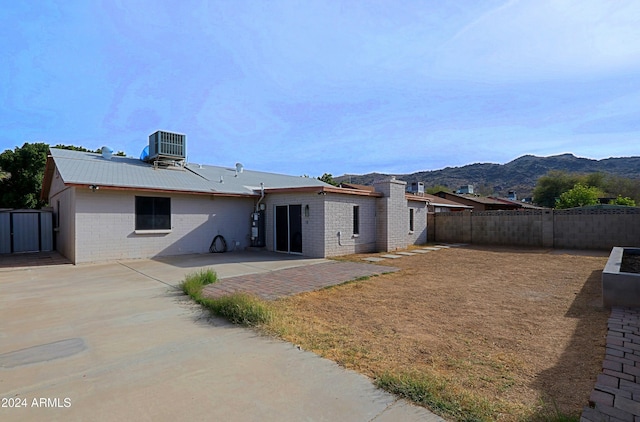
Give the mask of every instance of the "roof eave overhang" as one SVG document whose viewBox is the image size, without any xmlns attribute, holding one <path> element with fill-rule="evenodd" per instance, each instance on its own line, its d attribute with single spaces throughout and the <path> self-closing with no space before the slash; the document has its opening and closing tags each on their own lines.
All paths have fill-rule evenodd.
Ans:
<svg viewBox="0 0 640 422">
<path fill-rule="evenodd" d="M 469 209 L 471 210 L 475 207 L 464 205 L 455 205 L 451 204 L 435 203 L 431 203 L 432 206 L 439 207 L 448 208 L 465 209 Z"/>
<path fill-rule="evenodd" d="M 331 193 L 362 196 L 377 197 L 383 197 L 382 193 L 355 189 L 334 187 L 332 186 L 306 186 L 304 187 L 273 188 L 265 188 L 265 193 L 315 193 L 319 194 L 324 193 Z"/>
<path fill-rule="evenodd" d="M 162 189 L 139 187 L 113 186 L 101 184 L 95 184 L 99 189 L 119 191 L 132 191 L 158 193 L 171 193 L 220 197 L 237 197 L 252 198 L 259 197 L 259 194 L 253 193 L 240 193 L 218 192 L 213 191 L 209 192 L 205 191 L 199 191 L 175 189 Z M 89 189 L 94 184 L 80 183 L 66 183 L 66 185 L 78 188 L 85 188 Z"/>
</svg>

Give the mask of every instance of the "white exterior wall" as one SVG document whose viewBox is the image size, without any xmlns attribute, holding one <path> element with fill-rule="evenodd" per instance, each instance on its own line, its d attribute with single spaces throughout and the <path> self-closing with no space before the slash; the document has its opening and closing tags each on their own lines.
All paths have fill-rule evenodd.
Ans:
<svg viewBox="0 0 640 422">
<path fill-rule="evenodd" d="M 275 193 L 266 195 L 264 202 L 266 205 L 265 214 L 266 244 L 267 249 L 271 251 L 275 251 L 275 223 L 274 219 L 276 206 L 285 205 L 302 205 L 302 254 L 311 257 L 325 257 L 324 246 L 324 221 L 325 217 L 324 200 L 325 196 L 314 193 L 284 194 Z M 309 204 L 309 217 L 305 217 L 305 206 Z"/>
<path fill-rule="evenodd" d="M 414 210 L 414 228 L 413 232 L 407 231 L 407 237 L 406 239 L 407 245 L 419 245 L 427 243 L 427 206 L 425 202 L 419 201 L 413 201 L 409 200 L 408 203 L 407 216 L 410 208 Z M 406 228 L 410 228 L 408 224 Z"/>
<path fill-rule="evenodd" d="M 148 258 L 158 256 L 208 252 L 213 237 L 219 234 L 225 237 L 228 249 L 249 247 L 250 225 L 250 214 L 253 208 L 253 198 L 229 198 L 179 194 L 138 192 L 137 196 L 171 197 L 171 232 L 164 234 L 135 234 L 135 191 L 114 191 L 105 189 L 94 192 L 88 189 L 76 189 L 76 246 L 74 263 L 97 261 L 140 258 Z M 235 246 L 236 241 L 241 243 Z"/>
<path fill-rule="evenodd" d="M 55 171 L 49 201 L 54 210 L 54 221 L 60 219 L 56 237 L 56 249 L 74 263 L 138 258 L 208 252 L 213 237 L 219 234 L 225 237 L 229 250 L 250 247 L 250 215 L 255 206 L 255 198 L 216 197 L 201 195 L 141 192 L 103 189 L 94 192 L 87 187 L 65 187 Z M 375 183 L 376 190 L 384 194 L 384 198 L 327 192 L 325 196 L 314 193 L 273 193 L 265 195 L 265 238 L 267 250 L 275 250 L 274 227 L 275 205 L 302 205 L 302 254 L 311 257 L 322 257 L 379 251 L 390 251 L 405 248 L 409 245 L 427 243 L 427 210 L 425 202 L 408 201 L 405 196 L 406 182 L 394 180 Z M 171 232 L 159 234 L 135 234 L 135 200 L 136 196 L 171 197 Z M 353 232 L 353 206 L 359 206 L 360 231 L 356 237 Z M 409 207 L 414 209 L 414 232 L 409 232 Z M 309 206 L 309 216 L 304 211 Z"/>
<path fill-rule="evenodd" d="M 325 205 L 325 234 L 324 238 L 325 248 L 325 256 L 336 256 L 357 253 L 376 252 L 376 200 L 379 198 L 362 196 L 333 194 L 329 192 L 326 196 Z M 359 235 L 353 235 L 353 206 L 359 206 Z"/>
<path fill-rule="evenodd" d="M 76 188 L 64 185 L 56 168 L 51 185 L 48 201 L 54 212 L 53 219 L 55 242 L 55 247 L 58 252 L 67 258 L 72 262 L 76 263 L 76 245 L 75 204 Z"/>
<path fill-rule="evenodd" d="M 329 193 L 320 196 L 316 193 L 288 194 L 269 194 L 265 197 L 266 211 L 266 246 L 268 250 L 275 250 L 275 240 L 274 236 L 275 226 L 274 219 L 275 207 L 279 205 L 302 205 L 302 254 L 311 257 L 324 257 L 376 251 L 375 210 L 375 202 L 377 198 L 353 195 Z M 360 234 L 355 237 L 353 233 L 353 209 L 355 205 L 359 206 Z M 305 217 L 305 208 L 309 205 L 309 216 Z"/>
<path fill-rule="evenodd" d="M 377 204 L 376 216 L 377 224 L 377 249 L 380 251 L 391 251 L 405 248 L 408 244 L 407 240 L 409 228 L 409 215 L 407 201 L 405 196 L 406 182 L 393 179 L 374 182 L 374 186 L 377 191 L 383 193 L 384 197 L 378 199 Z"/>
</svg>

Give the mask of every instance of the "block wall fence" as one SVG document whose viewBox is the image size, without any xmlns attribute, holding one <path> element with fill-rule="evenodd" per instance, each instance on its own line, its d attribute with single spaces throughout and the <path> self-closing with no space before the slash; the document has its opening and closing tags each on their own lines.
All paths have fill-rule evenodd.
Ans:
<svg viewBox="0 0 640 422">
<path fill-rule="evenodd" d="M 435 242 L 523 246 L 568 249 L 595 249 L 608 250 L 615 246 L 640 246 L 640 206 L 610 209 L 580 209 L 558 210 L 455 212 L 431 214 L 429 222 L 433 222 L 433 227 L 429 229 Z"/>
</svg>

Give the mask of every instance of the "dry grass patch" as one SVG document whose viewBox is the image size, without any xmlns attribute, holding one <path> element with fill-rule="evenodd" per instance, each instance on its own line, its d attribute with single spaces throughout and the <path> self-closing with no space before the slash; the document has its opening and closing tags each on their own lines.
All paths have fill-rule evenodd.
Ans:
<svg viewBox="0 0 640 422">
<path fill-rule="evenodd" d="M 608 311 L 601 307 L 600 278 L 607 257 L 559 255 L 540 250 L 505 248 L 452 248 L 390 261 L 389 265 L 401 267 L 402 271 L 277 301 L 274 305 L 278 317 L 268 329 L 287 340 L 392 386 L 410 380 L 409 390 L 421 383 L 431 383 L 442 390 L 452 410 L 427 401 L 422 403 L 455 420 L 553 420 L 558 411 L 566 415 L 578 415 L 587 401 L 601 367 L 604 350 Z M 360 262 L 361 255 L 351 258 Z"/>
</svg>

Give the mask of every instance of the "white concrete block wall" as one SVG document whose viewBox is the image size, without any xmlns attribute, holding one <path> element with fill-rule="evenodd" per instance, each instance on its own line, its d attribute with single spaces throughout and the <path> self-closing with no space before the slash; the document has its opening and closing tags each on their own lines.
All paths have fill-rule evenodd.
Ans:
<svg viewBox="0 0 640 422">
<path fill-rule="evenodd" d="M 291 205 L 301 205 L 302 209 L 302 254 L 311 257 L 325 257 L 324 246 L 324 232 L 325 209 L 324 205 L 325 195 L 319 195 L 316 193 L 297 193 L 287 194 L 274 193 L 267 194 L 263 202 L 266 204 L 265 214 L 266 244 L 267 249 L 271 251 L 275 251 L 275 223 L 274 219 L 276 206 Z M 305 216 L 305 207 L 309 205 L 309 217 Z"/>
<path fill-rule="evenodd" d="M 220 234 L 224 236 L 230 249 L 236 248 L 243 249 L 250 245 L 250 215 L 255 206 L 256 198 L 231 198 L 181 194 L 139 192 L 102 189 L 94 192 L 87 188 L 67 188 L 53 183 L 50 200 L 55 210 L 58 198 L 62 208 L 56 211 L 62 217 L 57 249 L 75 263 L 108 260 L 125 259 L 207 252 L 214 236 Z M 406 200 L 405 193 L 406 182 L 391 180 L 376 184 L 376 189 L 384 194 L 384 198 L 332 193 L 321 195 L 314 193 L 268 194 L 263 201 L 265 208 L 266 245 L 268 250 L 274 250 L 274 214 L 276 205 L 302 205 L 302 218 L 303 256 L 322 257 L 377 251 L 389 251 L 405 248 L 408 244 L 425 244 L 427 233 L 427 212 L 425 203 Z M 170 233 L 152 234 L 135 234 L 135 200 L 136 196 L 171 197 L 172 228 Z M 359 206 L 360 234 L 353 236 L 353 206 Z M 414 232 L 409 234 L 409 206 L 414 209 Z M 304 211 L 309 206 L 309 216 Z"/>
<path fill-rule="evenodd" d="M 409 219 L 408 202 L 405 196 L 406 182 L 393 179 L 374 182 L 374 186 L 377 191 L 383 193 L 384 198 L 379 198 L 377 206 L 377 248 L 381 251 L 391 251 L 405 248 L 408 244 Z"/>
<path fill-rule="evenodd" d="M 425 202 L 419 201 L 407 201 L 407 218 L 409 218 L 409 209 L 414 209 L 414 229 L 412 233 L 407 230 L 406 242 L 407 245 L 421 245 L 427 243 L 427 207 Z M 409 228 L 409 223 L 407 223 L 407 229 Z"/>
<path fill-rule="evenodd" d="M 74 263 L 76 262 L 76 244 L 75 205 L 76 187 L 66 187 L 55 169 L 48 200 L 49 204 L 54 209 L 54 225 L 55 247 L 58 252 Z"/>
<path fill-rule="evenodd" d="M 303 255 L 313 257 L 324 257 L 376 251 L 376 223 L 375 214 L 376 198 L 363 196 L 329 193 L 322 195 L 315 193 L 294 194 L 268 194 L 265 199 L 266 207 L 266 241 L 268 250 L 275 250 L 274 229 L 274 219 L 275 207 L 281 205 L 301 205 L 303 210 L 302 215 L 302 233 Z M 353 209 L 355 205 L 359 206 L 360 233 L 357 237 L 353 235 Z M 309 216 L 305 217 L 304 208 L 309 204 Z M 341 233 L 340 239 L 337 232 Z"/>
<path fill-rule="evenodd" d="M 103 190 L 95 191 L 78 189 L 76 196 L 76 262 L 140 258 L 193 253 L 207 253 L 214 235 L 224 235 L 229 249 L 234 249 L 236 241 L 240 243 L 237 247 L 242 248 L 249 246 L 250 227 L 250 214 L 253 209 L 253 198 L 232 198 L 177 194 Z M 171 232 L 164 234 L 135 234 L 135 196 L 171 197 Z"/>
<path fill-rule="evenodd" d="M 336 256 L 357 253 L 373 252 L 377 250 L 376 239 L 376 198 L 363 196 L 334 194 L 330 193 L 326 196 L 325 205 L 325 256 Z M 354 236 L 353 227 L 354 206 L 359 206 L 359 234 Z"/>
</svg>

